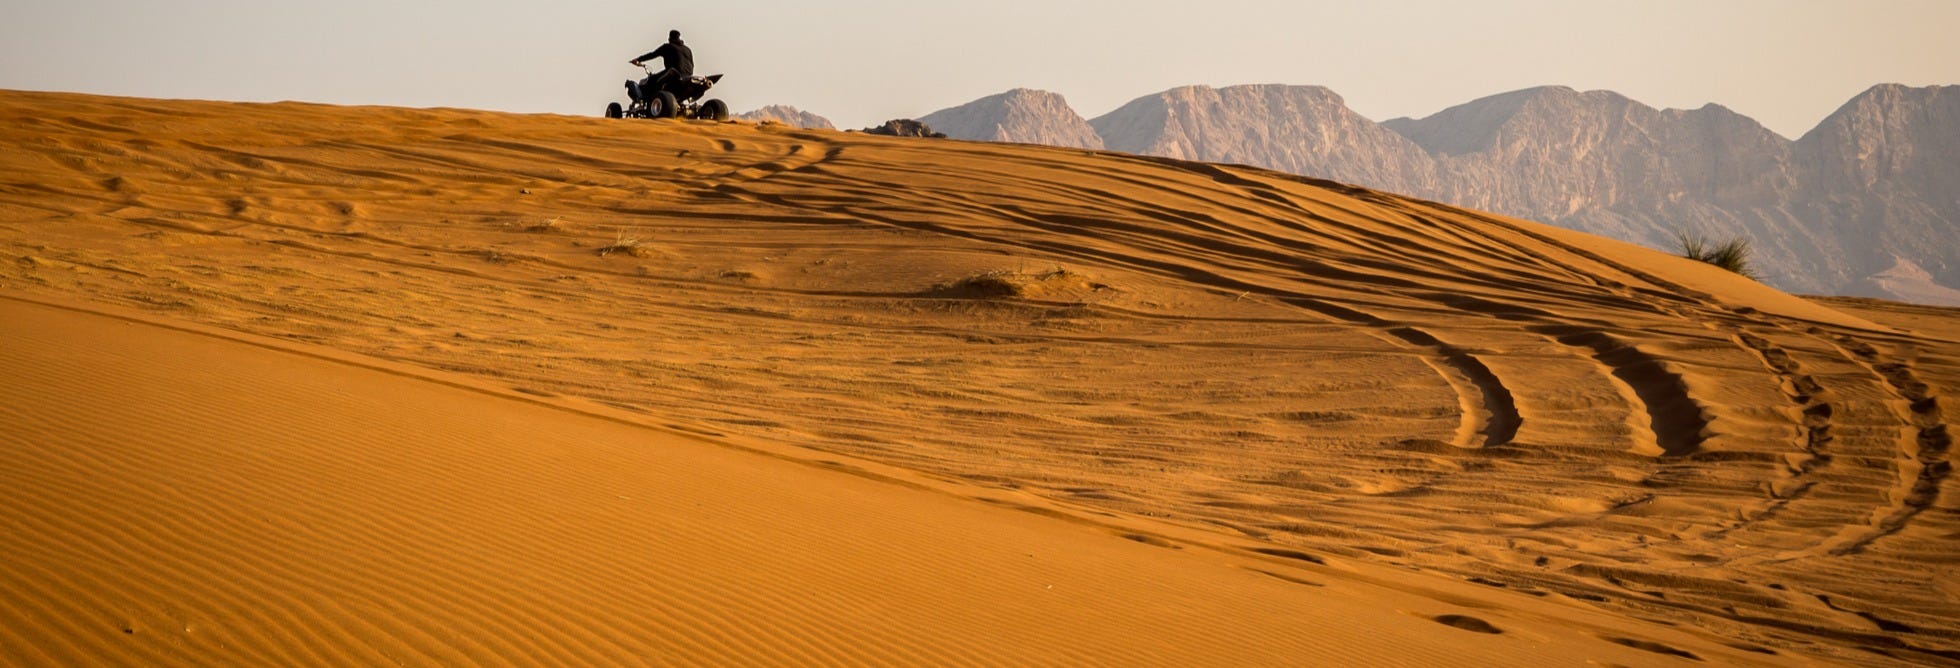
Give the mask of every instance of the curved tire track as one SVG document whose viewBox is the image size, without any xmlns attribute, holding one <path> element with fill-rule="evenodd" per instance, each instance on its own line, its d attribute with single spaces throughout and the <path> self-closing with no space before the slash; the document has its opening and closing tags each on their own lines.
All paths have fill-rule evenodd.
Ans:
<svg viewBox="0 0 1960 668">
<path fill-rule="evenodd" d="M 1528 329 L 1553 338 L 1560 344 L 1583 350 L 1607 371 L 1607 375 L 1622 387 L 1622 396 L 1637 409 L 1646 413 L 1657 452 L 1646 453 L 1663 457 L 1682 457 L 1700 452 L 1710 420 L 1703 409 L 1693 398 L 1683 377 L 1666 367 L 1662 359 L 1597 329 L 1554 326 L 1539 326 Z"/>
<path fill-rule="evenodd" d="M 1788 351 L 1765 336 L 1738 328 L 1732 339 L 1740 346 L 1755 353 L 1767 370 L 1776 376 L 1787 400 L 1800 410 L 1799 436 L 1795 445 L 1808 457 L 1786 461 L 1787 476 L 1780 489 L 1773 483 L 1764 483 L 1771 501 L 1762 511 L 1744 520 L 1742 524 L 1772 520 L 1793 504 L 1799 503 L 1817 487 L 1813 479 L 1818 471 L 1830 467 L 1835 458 L 1829 447 L 1835 438 L 1833 417 L 1839 409 L 1833 402 L 1835 394 L 1820 384 Z"/>
<path fill-rule="evenodd" d="M 1831 400 L 1834 395 L 1803 369 L 1803 365 L 1786 350 L 1764 336 L 1741 330 L 1733 337 L 1737 343 L 1757 354 L 1767 368 L 1779 378 L 1786 398 L 1801 409 L 1801 436 L 1797 446 L 1812 457 L 1808 460 L 1790 466 L 1793 477 L 1801 478 L 1831 464 L 1833 457 L 1827 448 L 1832 441 L 1833 417 L 1838 410 Z M 1788 494 L 1775 495 L 1783 502 L 1791 501 L 1808 491 L 1809 486 L 1804 484 Z"/>
<path fill-rule="evenodd" d="M 1440 340 L 1428 332 L 1411 327 L 1402 326 L 1386 329 L 1387 334 L 1410 344 L 1432 349 L 1441 354 L 1439 358 L 1424 358 L 1453 388 L 1460 398 L 1463 420 L 1454 441 L 1459 447 L 1494 447 L 1508 443 L 1514 439 L 1523 421 L 1512 392 L 1484 362 L 1468 351 Z"/>
<path fill-rule="evenodd" d="M 1829 555 L 1840 556 L 1857 553 L 1876 541 L 1904 530 L 1919 514 L 1933 507 L 1939 500 L 1941 486 L 1953 470 L 1950 453 L 1953 444 L 1938 397 L 1930 385 L 1919 379 L 1911 360 L 1892 360 L 1872 345 L 1848 336 L 1835 337 L 1838 347 L 1883 380 L 1891 393 L 1906 403 L 1907 411 L 1903 419 L 1914 432 L 1910 437 L 1900 438 L 1897 456 L 1899 480 L 1893 491 L 1891 504 L 1881 515 L 1875 511 L 1872 523 L 1863 532 L 1847 535 L 1827 546 Z"/>
</svg>

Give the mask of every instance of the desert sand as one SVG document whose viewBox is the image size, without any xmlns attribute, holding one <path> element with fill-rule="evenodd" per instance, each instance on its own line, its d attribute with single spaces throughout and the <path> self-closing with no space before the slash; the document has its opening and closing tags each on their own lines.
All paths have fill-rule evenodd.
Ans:
<svg viewBox="0 0 1960 668">
<path fill-rule="evenodd" d="M 1865 300 L 1798 298 L 1689 260 L 1548 226 L 1256 169 L 1044 147 L 882 137 L 761 125 L 0 92 L 0 604 L 0 663 L 19 665 L 871 664 L 890 665 L 1916 665 L 1960 662 L 1960 483 L 1951 478 L 1950 398 L 1960 385 L 1960 311 Z"/>
</svg>

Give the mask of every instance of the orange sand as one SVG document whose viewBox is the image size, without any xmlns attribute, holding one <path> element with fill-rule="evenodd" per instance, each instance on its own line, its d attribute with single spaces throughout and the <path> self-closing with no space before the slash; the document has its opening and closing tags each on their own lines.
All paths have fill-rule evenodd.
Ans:
<svg viewBox="0 0 1960 668">
<path fill-rule="evenodd" d="M 1693 262 L 1555 228 L 1258 170 L 1040 147 L 897 139 L 756 125 L 613 121 L 460 111 L 186 102 L 0 92 L 0 430 L 0 663 L 484 663 L 1462 665 L 1925 663 L 1960 661 L 1960 484 L 1950 476 L 1947 398 L 1960 378 L 1960 313 L 1862 300 L 1801 300 Z"/>
</svg>

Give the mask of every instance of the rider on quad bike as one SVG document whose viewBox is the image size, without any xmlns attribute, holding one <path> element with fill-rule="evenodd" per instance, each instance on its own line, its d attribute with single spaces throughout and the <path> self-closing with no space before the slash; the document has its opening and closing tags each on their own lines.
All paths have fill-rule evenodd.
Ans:
<svg viewBox="0 0 1960 668">
<path fill-rule="evenodd" d="M 670 30 L 667 43 L 663 44 L 654 50 L 630 61 L 633 66 L 643 66 L 644 62 L 656 58 L 662 58 L 666 67 L 661 71 L 648 77 L 640 82 L 627 82 L 629 98 L 639 101 L 664 89 L 667 84 L 680 78 L 693 76 L 694 61 L 691 49 L 684 43 L 678 30 Z"/>
<path fill-rule="evenodd" d="M 693 75 L 693 54 L 681 39 L 678 29 L 669 32 L 669 41 L 651 52 L 629 61 L 633 65 L 646 69 L 649 75 L 641 81 L 627 80 L 625 84 L 631 102 L 625 107 L 616 102 L 608 105 L 606 113 L 607 118 L 687 118 L 726 121 L 729 116 L 727 105 L 719 99 L 700 100 L 721 78 L 719 74 L 702 77 Z M 655 73 L 645 62 L 655 58 L 661 58 L 667 67 Z"/>
</svg>

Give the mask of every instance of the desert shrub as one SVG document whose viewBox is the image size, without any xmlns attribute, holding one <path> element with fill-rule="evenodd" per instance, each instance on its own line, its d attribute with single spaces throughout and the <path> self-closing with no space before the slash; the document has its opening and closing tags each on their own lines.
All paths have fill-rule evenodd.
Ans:
<svg viewBox="0 0 1960 668">
<path fill-rule="evenodd" d="M 1737 237 L 1717 242 L 1696 233 L 1680 232 L 1676 236 L 1680 254 L 1684 257 L 1713 265 L 1752 279 L 1760 280 L 1761 276 L 1754 268 L 1751 262 L 1752 246 L 1746 238 Z"/>
</svg>

